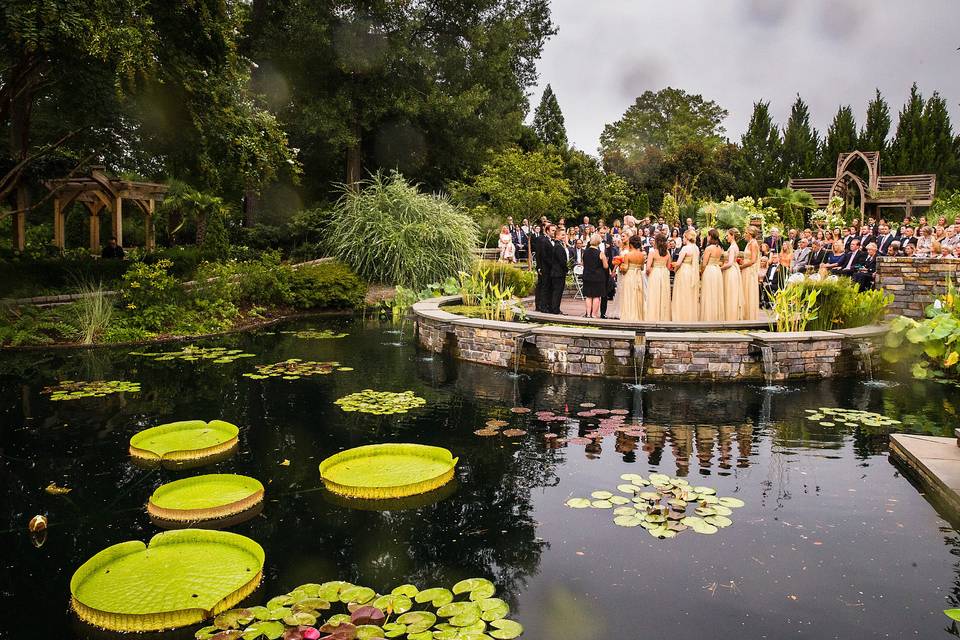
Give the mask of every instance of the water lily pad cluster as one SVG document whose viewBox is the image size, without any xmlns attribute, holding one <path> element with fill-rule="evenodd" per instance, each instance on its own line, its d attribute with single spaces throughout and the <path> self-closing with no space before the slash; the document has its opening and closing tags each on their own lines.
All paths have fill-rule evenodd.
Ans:
<svg viewBox="0 0 960 640">
<path fill-rule="evenodd" d="M 111 394 L 128 392 L 137 394 L 141 389 L 140 383 L 124 381 L 78 381 L 64 380 L 56 385 L 44 388 L 41 393 L 50 394 L 50 401 L 58 401 L 73 400 L 91 397 L 103 397 Z"/>
<path fill-rule="evenodd" d="M 644 429 L 639 425 L 628 421 L 628 411 L 624 409 L 613 409 L 597 408 L 591 403 L 584 403 L 579 406 L 582 410 L 577 412 L 573 417 L 555 413 L 551 411 L 539 411 L 534 415 L 538 421 L 549 423 L 564 423 L 570 420 L 576 420 L 583 426 L 583 435 L 567 438 L 563 438 L 552 432 L 545 433 L 544 437 L 551 441 L 551 446 L 557 447 L 567 444 L 588 445 L 601 440 L 606 436 L 612 436 L 618 434 L 634 437 L 640 437 L 644 435 Z"/>
<path fill-rule="evenodd" d="M 497 596 L 494 584 L 485 578 L 473 578 L 457 582 L 452 589 L 435 587 L 422 590 L 411 584 L 400 585 L 382 596 L 371 588 L 340 581 L 305 584 L 286 594 L 272 598 L 263 606 L 228 610 L 218 615 L 211 625 L 198 630 L 195 635 L 197 640 L 227 640 L 259 638 L 293 640 L 363 640 L 371 638 L 397 638 L 409 640 L 510 640 L 523 634 L 522 625 L 508 618 L 510 606 Z"/>
<path fill-rule="evenodd" d="M 191 345 L 177 351 L 155 352 L 130 352 L 129 355 L 145 357 L 158 361 L 184 360 L 189 362 L 200 361 L 205 361 L 217 364 L 226 364 L 231 363 L 241 358 L 255 357 L 256 354 L 247 353 L 240 349 L 228 349 L 224 347 L 199 347 Z"/>
<path fill-rule="evenodd" d="M 565 502 L 566 506 L 576 509 L 590 508 L 609 511 L 612 515 L 614 524 L 624 527 L 641 527 L 647 530 L 651 536 L 662 539 L 671 538 L 685 531 L 709 535 L 732 524 L 732 510 L 744 506 L 744 501 L 733 497 L 717 497 L 715 489 L 704 486 L 692 486 L 686 479 L 670 477 L 664 474 L 652 473 L 647 479 L 638 474 L 629 473 L 621 475 L 623 482 L 616 487 L 617 493 L 604 490 L 593 491 L 590 498 L 571 498 Z"/>
<path fill-rule="evenodd" d="M 500 419 L 490 419 L 485 424 L 484 428 L 474 431 L 474 434 L 483 437 L 487 437 L 501 435 L 505 436 L 509 438 L 522 436 L 527 434 L 526 430 L 517 428 L 503 429 L 503 427 L 509 426 L 510 422 Z M 524 412 L 511 409 L 515 413 L 524 413 Z"/>
<path fill-rule="evenodd" d="M 320 375 L 327 375 L 336 371 L 352 371 L 352 368 L 342 366 L 340 362 L 330 361 L 306 361 L 297 358 L 293 358 L 280 362 L 263 365 L 256 365 L 256 371 L 251 373 L 244 373 L 243 376 L 256 380 L 277 377 L 287 380 L 294 380 L 306 377 Z"/>
<path fill-rule="evenodd" d="M 831 427 L 839 425 L 850 427 L 864 426 L 873 427 L 881 427 L 894 426 L 902 423 L 898 420 L 892 419 L 877 413 L 867 411 L 839 408 L 822 407 L 817 409 L 807 409 L 807 419 L 818 423 L 823 426 Z"/>
<path fill-rule="evenodd" d="M 403 413 L 425 405 L 427 400 L 418 396 L 412 391 L 396 392 L 380 391 L 366 389 L 342 397 L 334 402 L 345 412 L 359 412 L 380 415 L 385 415 Z"/>
<path fill-rule="evenodd" d="M 295 337 L 302 339 L 322 340 L 327 339 L 338 339 L 346 337 L 349 333 L 340 333 L 329 330 L 303 330 L 301 331 L 292 332 Z"/>
</svg>

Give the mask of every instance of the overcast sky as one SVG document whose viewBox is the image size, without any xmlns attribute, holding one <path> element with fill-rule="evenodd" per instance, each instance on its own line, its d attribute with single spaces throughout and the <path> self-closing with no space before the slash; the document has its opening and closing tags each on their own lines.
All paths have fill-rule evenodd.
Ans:
<svg viewBox="0 0 960 640">
<path fill-rule="evenodd" d="M 541 81 L 530 98 L 534 108 L 546 84 L 552 84 L 564 115 L 569 139 L 577 147 L 595 155 L 604 124 L 617 120 L 642 92 L 672 86 L 714 100 L 730 112 L 724 124 L 731 140 L 738 141 L 750 118 L 753 103 L 759 99 L 769 100 L 776 121 L 784 125 L 797 92 L 809 103 L 813 125 L 824 134 L 840 104 L 850 104 L 861 127 L 868 102 L 878 87 L 889 102 L 894 122 L 915 80 L 926 97 L 936 89 L 948 100 L 955 132 L 960 126 L 960 0 L 551 0 L 552 17 L 560 32 L 547 43 L 538 66 Z"/>
</svg>

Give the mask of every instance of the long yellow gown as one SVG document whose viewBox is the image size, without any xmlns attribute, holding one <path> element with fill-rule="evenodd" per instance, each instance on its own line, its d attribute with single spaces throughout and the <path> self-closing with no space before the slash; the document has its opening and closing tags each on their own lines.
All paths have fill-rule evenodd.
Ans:
<svg viewBox="0 0 960 640">
<path fill-rule="evenodd" d="M 718 322 L 724 319 L 724 289 L 723 274 L 721 268 L 722 258 L 718 254 L 708 258 L 702 275 L 700 297 L 700 322 Z"/>
<path fill-rule="evenodd" d="M 740 269 L 743 296 L 742 297 L 742 306 L 740 318 L 743 320 L 759 320 L 760 297 L 759 292 L 759 249 L 756 240 L 751 240 L 749 244 L 747 253 L 750 253 L 749 249 L 753 246 L 753 251 L 752 255 L 756 256 L 756 261 L 751 266 Z"/>
<path fill-rule="evenodd" d="M 670 256 L 661 256 L 654 251 L 652 265 L 647 284 L 647 303 L 645 319 L 649 322 L 671 321 L 671 302 L 670 275 L 668 267 Z"/>
<path fill-rule="evenodd" d="M 628 266 L 628 271 L 622 275 L 618 284 L 620 288 L 620 320 L 638 322 L 644 320 L 644 295 L 642 274 L 644 265 L 630 262 Z"/>
<path fill-rule="evenodd" d="M 736 261 L 738 249 L 733 243 L 726 254 L 728 263 L 732 253 L 733 261 L 727 269 L 723 271 L 724 293 L 724 321 L 736 321 L 740 320 L 742 314 L 743 298 L 743 289 L 740 268 Z"/>
<path fill-rule="evenodd" d="M 671 307 L 672 322 L 697 322 L 699 313 L 700 280 L 699 275 L 699 255 L 698 250 L 694 253 L 686 253 L 681 259 L 680 264 L 677 268 L 674 280 L 674 286 Z"/>
</svg>

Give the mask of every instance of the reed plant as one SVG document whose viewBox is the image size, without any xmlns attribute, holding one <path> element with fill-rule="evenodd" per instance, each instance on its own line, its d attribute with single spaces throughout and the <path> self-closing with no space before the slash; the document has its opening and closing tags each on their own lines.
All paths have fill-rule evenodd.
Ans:
<svg viewBox="0 0 960 640">
<path fill-rule="evenodd" d="M 78 292 L 82 295 L 73 305 L 75 312 L 72 320 L 75 325 L 78 340 L 83 344 L 92 344 L 105 334 L 109 326 L 114 313 L 114 303 L 104 290 L 102 284 L 98 282 L 85 281 L 78 284 Z"/>
</svg>

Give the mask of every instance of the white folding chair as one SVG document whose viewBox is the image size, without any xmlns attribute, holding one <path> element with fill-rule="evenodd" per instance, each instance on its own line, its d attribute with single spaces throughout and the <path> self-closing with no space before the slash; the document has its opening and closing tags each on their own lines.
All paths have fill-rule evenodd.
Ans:
<svg viewBox="0 0 960 640">
<path fill-rule="evenodd" d="M 583 290 L 583 280 L 582 282 L 583 266 L 581 265 L 574 265 L 573 270 L 573 277 L 577 292 L 574 299 L 584 299 Z"/>
</svg>

